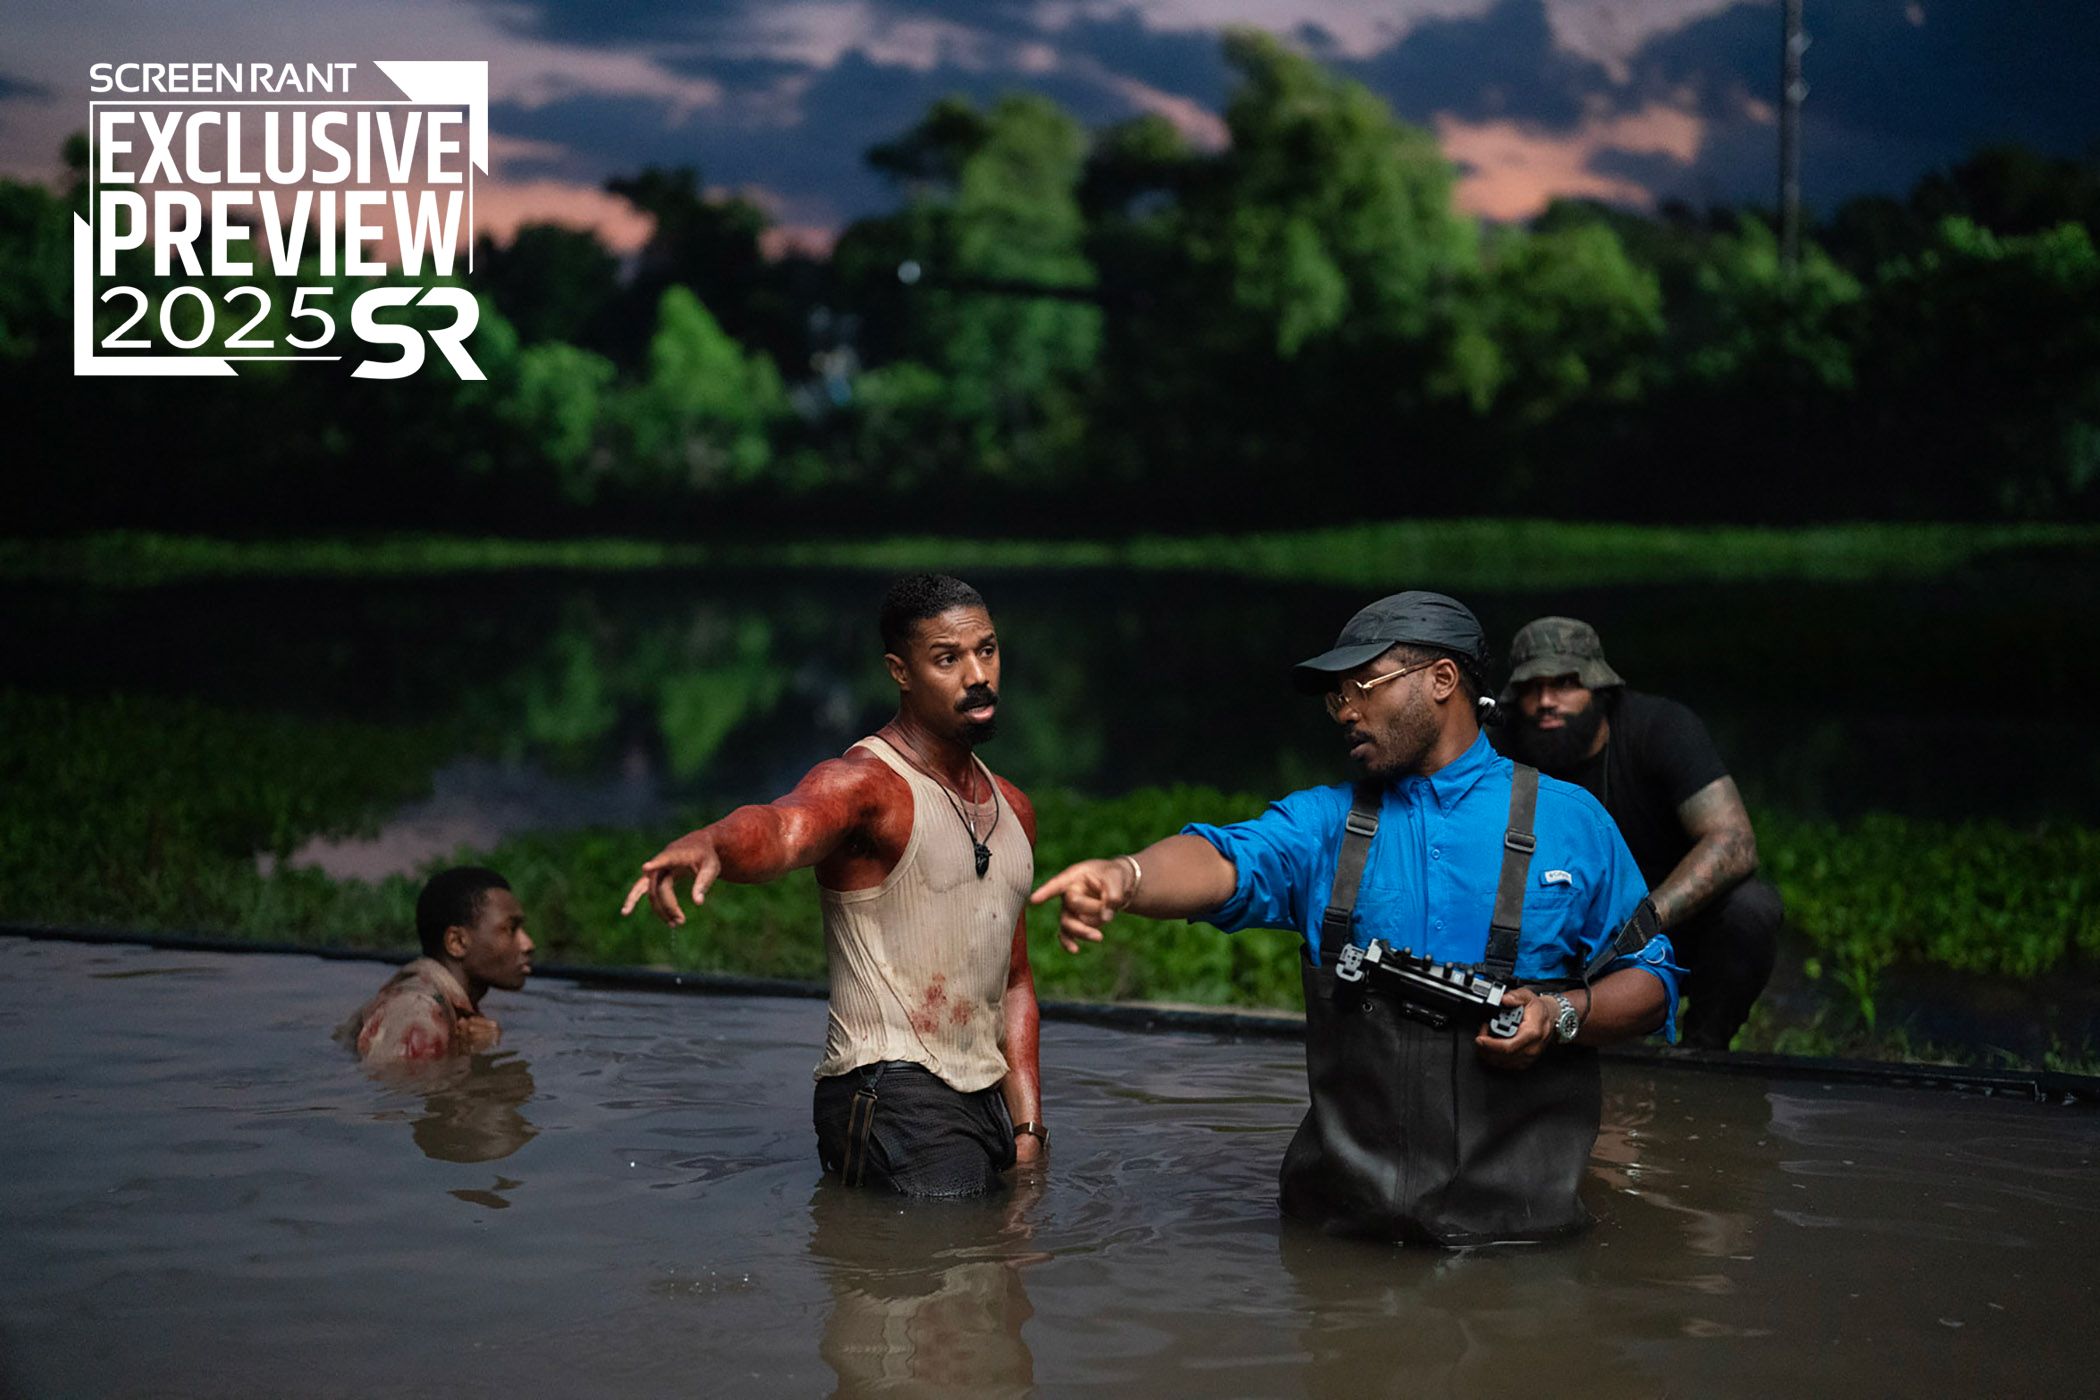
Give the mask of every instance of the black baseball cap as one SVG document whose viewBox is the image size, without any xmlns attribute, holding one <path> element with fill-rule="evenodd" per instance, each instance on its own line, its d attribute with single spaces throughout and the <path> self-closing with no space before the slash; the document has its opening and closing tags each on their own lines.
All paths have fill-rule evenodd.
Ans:
<svg viewBox="0 0 2100 1400">
<path fill-rule="evenodd" d="M 1439 648 L 1484 664 L 1487 658 L 1485 634 L 1478 620 L 1467 607 L 1446 595 L 1423 591 L 1406 591 L 1383 598 L 1362 609 L 1345 625 L 1331 649 L 1294 667 L 1293 682 L 1301 692 L 1318 693 L 1333 689 L 1338 677 L 1372 660 L 1397 643 Z"/>
</svg>

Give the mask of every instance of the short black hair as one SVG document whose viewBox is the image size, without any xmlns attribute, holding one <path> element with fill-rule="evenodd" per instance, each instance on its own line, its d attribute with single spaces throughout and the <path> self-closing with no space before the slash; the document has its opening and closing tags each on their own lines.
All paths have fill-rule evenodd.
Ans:
<svg viewBox="0 0 2100 1400">
<path fill-rule="evenodd" d="M 1468 702 L 1478 708 L 1483 696 L 1491 696 L 1484 659 L 1452 649 L 1427 645 L 1400 643 L 1389 649 L 1387 654 L 1406 664 L 1424 664 L 1440 659 L 1452 660 L 1458 671 L 1461 689 Z"/>
<path fill-rule="evenodd" d="M 453 926 L 471 925 L 479 916 L 488 890 L 511 888 L 503 876 L 485 867 L 463 866 L 444 870 L 430 878 L 421 891 L 416 902 L 416 923 L 419 940 L 424 956 L 439 957 L 444 955 L 443 941 L 446 930 Z"/>
<path fill-rule="evenodd" d="M 919 622 L 958 607 L 986 608 L 982 596 L 970 585 L 952 576 L 930 573 L 916 573 L 899 577 L 891 585 L 883 601 L 880 616 L 880 635 L 885 652 L 901 656 L 905 654 Z"/>
</svg>

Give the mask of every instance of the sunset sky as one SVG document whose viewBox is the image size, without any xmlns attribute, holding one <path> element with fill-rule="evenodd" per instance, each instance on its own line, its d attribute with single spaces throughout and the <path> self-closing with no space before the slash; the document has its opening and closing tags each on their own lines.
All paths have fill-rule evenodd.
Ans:
<svg viewBox="0 0 2100 1400">
<path fill-rule="evenodd" d="M 1203 144 L 1223 141 L 1220 29 L 1238 23 L 1265 26 L 1383 95 L 1403 117 L 1432 129 L 1462 171 L 1461 204 L 1491 219 L 1523 219 L 1562 193 L 1649 207 L 1659 199 L 1770 202 L 1774 159 L 1779 0 L 821 0 L 154 0 L 9 0 L 0 36 L 0 175 L 52 179 L 60 141 L 86 124 L 88 64 L 102 60 L 484 58 L 491 63 L 494 178 L 480 187 L 479 226 L 499 234 L 525 218 L 589 224 L 618 246 L 634 247 L 647 229 L 601 182 L 646 164 L 697 164 L 711 187 L 743 190 L 773 210 L 785 240 L 820 246 L 846 221 L 894 202 L 860 152 L 909 125 L 937 96 L 1029 90 L 1049 95 L 1091 125 L 1156 110 Z M 1858 192 L 1901 193 L 1921 174 L 1987 142 L 2014 140 L 2067 156 L 2092 152 L 2100 135 L 2100 4 L 2090 0 L 1808 0 L 1805 197 L 1822 209 Z"/>
</svg>

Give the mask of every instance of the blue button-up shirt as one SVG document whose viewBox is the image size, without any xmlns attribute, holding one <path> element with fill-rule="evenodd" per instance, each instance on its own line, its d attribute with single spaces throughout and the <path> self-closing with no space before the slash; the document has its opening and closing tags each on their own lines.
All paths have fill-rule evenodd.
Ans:
<svg viewBox="0 0 2100 1400">
<path fill-rule="evenodd" d="M 1360 947 L 1372 938 L 1442 961 L 1478 963 L 1484 956 L 1502 864 L 1514 764 L 1493 751 L 1483 734 L 1461 757 L 1427 777 L 1411 775 L 1387 786 L 1355 907 L 1354 940 Z M 1519 980 L 1571 979 L 1624 924 L 1647 892 L 1644 881 L 1615 823 L 1594 797 L 1576 785 L 1541 776 L 1515 975 Z M 1236 869 L 1235 893 L 1207 919 L 1227 932 L 1249 927 L 1285 928 L 1306 934 L 1311 956 L 1318 961 L 1318 929 L 1328 902 L 1353 789 L 1341 784 L 1291 793 L 1251 820 L 1226 826 L 1191 824 L 1183 829 L 1210 842 Z M 1659 935 L 1637 954 L 1611 963 L 1606 971 L 1635 966 L 1663 981 L 1668 1012 L 1664 1029 L 1673 1041 L 1679 975 L 1667 937 Z"/>
</svg>

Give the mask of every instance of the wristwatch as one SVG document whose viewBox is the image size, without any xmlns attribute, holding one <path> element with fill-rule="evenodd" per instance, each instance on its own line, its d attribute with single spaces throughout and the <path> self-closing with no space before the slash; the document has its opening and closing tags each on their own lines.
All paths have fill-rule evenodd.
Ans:
<svg viewBox="0 0 2100 1400">
<path fill-rule="evenodd" d="M 1568 999 L 1555 993 L 1546 993 L 1547 997 L 1558 1003 L 1559 1009 L 1553 1020 L 1554 1032 L 1559 1043 L 1565 1044 L 1574 1042 L 1580 1028 L 1580 1021 L 1574 1008 Z"/>
<path fill-rule="evenodd" d="M 1047 1148 L 1048 1137 L 1047 1130 L 1040 1122 L 1031 1120 L 1015 1125 L 1014 1130 L 1014 1135 L 1016 1139 L 1025 1134 L 1034 1136 L 1043 1147 Z"/>
</svg>

